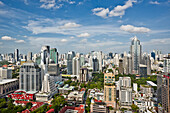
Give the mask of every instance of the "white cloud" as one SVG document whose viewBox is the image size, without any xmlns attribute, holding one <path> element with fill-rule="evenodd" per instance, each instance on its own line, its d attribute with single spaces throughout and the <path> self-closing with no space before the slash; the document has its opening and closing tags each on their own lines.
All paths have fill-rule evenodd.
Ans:
<svg viewBox="0 0 170 113">
<path fill-rule="evenodd" d="M 153 4 L 159 5 L 160 3 L 157 1 L 151 1 L 148 3 Z"/>
<path fill-rule="evenodd" d="M 148 28 L 144 27 L 137 27 L 130 25 L 124 25 L 120 26 L 120 29 L 124 31 L 126 31 L 132 33 L 146 33 L 152 31 Z"/>
<path fill-rule="evenodd" d="M 73 39 L 76 38 L 72 36 L 69 38 Z"/>
<path fill-rule="evenodd" d="M 1 1 L 0 0 L 0 5 L 4 5 L 5 4 Z"/>
<path fill-rule="evenodd" d="M 61 39 L 61 42 L 67 42 L 69 40 L 65 39 Z"/>
<path fill-rule="evenodd" d="M 107 8 L 98 8 L 92 9 L 93 14 L 94 14 L 101 17 L 105 18 L 109 17 L 118 16 L 122 17 L 125 13 L 125 10 L 128 9 L 128 8 L 133 6 L 133 2 L 134 3 L 137 1 L 135 0 L 129 0 L 124 4 L 126 5 L 121 5 L 123 6 L 119 5 L 115 7 L 114 8 L 114 9 L 109 11 L 109 9 Z"/>
<path fill-rule="evenodd" d="M 76 27 L 65 29 L 61 29 L 61 26 L 66 25 L 64 24 L 71 22 L 69 23 L 74 23 L 73 21 L 69 20 L 54 19 L 50 19 L 46 18 L 47 19 L 42 19 L 32 20 L 28 21 L 28 25 L 23 27 L 34 34 L 51 33 L 61 34 L 66 35 L 74 36 L 74 37 L 81 34 L 79 33 L 89 33 L 91 37 L 92 36 L 104 34 L 110 35 L 114 34 L 112 33 L 120 35 L 127 34 L 127 33 L 121 31 L 118 26 L 107 24 L 95 25 L 91 25 L 85 26 L 81 25 L 80 27 Z"/>
<path fill-rule="evenodd" d="M 26 38 L 29 37 L 25 35 L 22 37 Z"/>
<path fill-rule="evenodd" d="M 28 0 L 24 0 L 24 4 L 27 5 L 29 5 Z"/>
<path fill-rule="evenodd" d="M 82 33 L 79 35 L 76 36 L 78 37 L 89 37 L 91 35 L 88 33 Z"/>
<path fill-rule="evenodd" d="M 56 1 L 54 0 L 41 0 L 39 1 L 43 3 L 40 7 L 40 8 L 49 9 L 53 9 L 51 8 L 56 9 L 60 8 L 64 5 L 62 4 L 56 4 Z"/>
<path fill-rule="evenodd" d="M 80 27 L 82 25 L 78 24 L 77 24 L 73 22 L 67 22 L 69 23 L 65 23 L 62 27 L 61 25 L 60 28 L 66 29 L 74 27 Z"/>
<path fill-rule="evenodd" d="M 109 9 L 108 8 L 104 9 L 106 8 L 94 8 L 96 9 L 92 9 L 93 14 L 99 16 L 100 16 L 104 18 L 106 18 L 108 13 L 109 13 Z"/>
<path fill-rule="evenodd" d="M 14 42 L 19 43 L 25 43 L 25 41 L 23 40 L 17 40 Z"/>
<path fill-rule="evenodd" d="M 9 36 L 2 36 L 1 39 L 4 40 L 16 40 L 16 38 L 13 38 Z"/>
<path fill-rule="evenodd" d="M 84 43 L 88 42 L 87 41 L 87 39 L 83 39 L 79 42 Z"/>
</svg>

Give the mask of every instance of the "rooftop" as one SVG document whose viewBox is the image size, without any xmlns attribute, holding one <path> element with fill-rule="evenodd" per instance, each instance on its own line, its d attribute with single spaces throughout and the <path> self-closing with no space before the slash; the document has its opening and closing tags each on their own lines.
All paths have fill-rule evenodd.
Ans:
<svg viewBox="0 0 170 113">
<path fill-rule="evenodd" d="M 9 83 L 12 82 L 19 80 L 17 79 L 4 79 L 0 80 L 0 85 L 3 84 Z"/>
</svg>

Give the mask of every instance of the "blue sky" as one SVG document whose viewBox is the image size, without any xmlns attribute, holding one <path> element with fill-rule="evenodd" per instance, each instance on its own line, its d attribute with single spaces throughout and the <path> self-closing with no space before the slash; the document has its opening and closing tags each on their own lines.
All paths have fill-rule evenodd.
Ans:
<svg viewBox="0 0 170 113">
<path fill-rule="evenodd" d="M 169 53 L 170 43 L 170 0 L 0 0 L 0 53 L 8 53 L 13 52 L 16 47 L 23 53 L 27 53 L 29 50 L 35 53 L 40 51 L 42 45 L 49 45 L 52 47 L 56 47 L 60 53 L 64 53 L 73 50 L 77 52 L 87 53 L 93 50 L 97 51 L 101 50 L 105 53 L 111 52 L 115 53 L 120 53 L 130 50 L 130 44 L 132 37 L 137 36 L 140 41 L 142 45 L 143 51 L 150 52 L 154 49 L 158 49 L 163 51 L 163 53 Z"/>
</svg>

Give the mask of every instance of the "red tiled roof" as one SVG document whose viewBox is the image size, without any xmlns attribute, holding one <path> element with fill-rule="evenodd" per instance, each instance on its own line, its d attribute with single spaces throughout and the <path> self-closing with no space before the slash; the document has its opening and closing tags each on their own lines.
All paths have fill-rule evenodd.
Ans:
<svg viewBox="0 0 170 113">
<path fill-rule="evenodd" d="M 50 109 L 50 110 L 45 113 L 50 113 L 55 112 L 54 109 Z"/>
<path fill-rule="evenodd" d="M 77 113 L 83 113 L 84 112 L 84 108 L 80 107 L 78 107 L 66 106 L 67 107 L 63 107 L 59 113 L 65 113 L 65 112 L 67 109 L 76 110 L 79 112 Z"/>
</svg>

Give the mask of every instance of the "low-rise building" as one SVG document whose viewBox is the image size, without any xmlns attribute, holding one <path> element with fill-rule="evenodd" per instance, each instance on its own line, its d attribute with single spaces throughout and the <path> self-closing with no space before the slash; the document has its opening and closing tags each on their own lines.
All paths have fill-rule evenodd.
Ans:
<svg viewBox="0 0 170 113">
<path fill-rule="evenodd" d="M 106 107 L 106 103 L 104 102 L 98 101 L 93 99 L 91 100 L 90 111 L 92 113 L 106 113 L 107 111 Z"/>
<path fill-rule="evenodd" d="M 8 94 L 13 92 L 19 88 L 19 80 L 17 79 L 3 79 L 1 80 L 0 81 L 0 97 L 4 97 Z"/>
<path fill-rule="evenodd" d="M 72 91 L 74 92 L 70 92 L 70 94 L 68 96 L 68 103 L 71 104 L 82 104 L 84 100 L 85 95 L 85 91 L 79 91 L 81 92 L 77 91 Z"/>
</svg>

